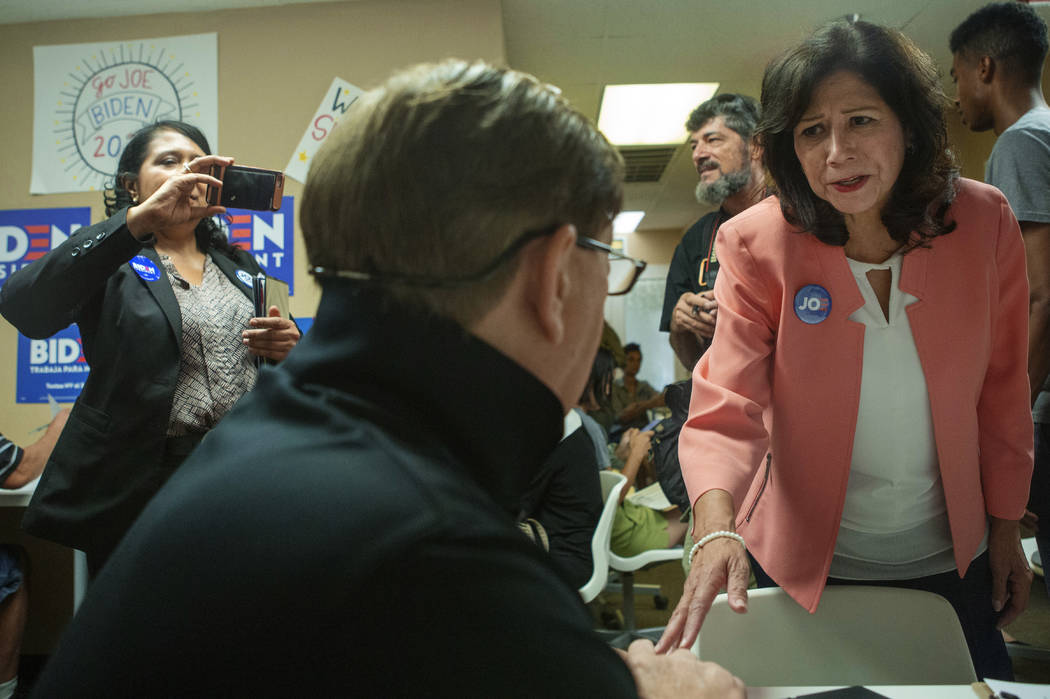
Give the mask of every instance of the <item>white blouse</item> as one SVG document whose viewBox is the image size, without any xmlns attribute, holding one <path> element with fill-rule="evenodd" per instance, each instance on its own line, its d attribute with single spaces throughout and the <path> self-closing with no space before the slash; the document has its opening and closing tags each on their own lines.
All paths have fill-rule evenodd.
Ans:
<svg viewBox="0 0 1050 699">
<path fill-rule="evenodd" d="M 956 569 L 925 378 L 905 308 L 919 299 L 899 289 L 902 256 L 898 251 L 881 265 L 847 260 L 866 303 L 849 318 L 865 326 L 861 389 L 849 480 L 830 576 L 856 580 L 882 580 L 909 579 L 947 572 Z M 866 274 L 873 270 L 890 270 L 891 280 L 887 319 Z"/>
</svg>

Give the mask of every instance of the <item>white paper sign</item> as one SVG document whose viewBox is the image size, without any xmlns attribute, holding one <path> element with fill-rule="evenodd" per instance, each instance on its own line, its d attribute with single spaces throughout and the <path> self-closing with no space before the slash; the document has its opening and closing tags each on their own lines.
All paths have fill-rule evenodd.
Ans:
<svg viewBox="0 0 1050 699">
<path fill-rule="evenodd" d="M 301 182 L 305 183 L 310 163 L 316 152 L 349 107 L 363 93 L 361 89 L 339 78 L 335 77 L 285 169 L 285 174 Z"/>
<path fill-rule="evenodd" d="M 111 183 L 120 155 L 130 135 L 146 124 L 165 119 L 183 120 L 203 130 L 214 152 L 217 147 L 217 34 L 208 34 L 114 42 L 34 47 L 34 131 L 31 194 L 41 194 L 102 190 Z"/>
</svg>

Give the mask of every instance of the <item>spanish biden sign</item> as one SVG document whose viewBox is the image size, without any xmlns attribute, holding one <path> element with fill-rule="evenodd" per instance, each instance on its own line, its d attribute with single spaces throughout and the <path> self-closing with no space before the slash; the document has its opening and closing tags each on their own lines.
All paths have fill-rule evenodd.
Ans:
<svg viewBox="0 0 1050 699">
<path fill-rule="evenodd" d="M 16 368 L 16 403 L 45 403 L 50 397 L 61 403 L 74 401 L 82 389 L 89 370 L 83 355 L 79 327 L 71 325 L 49 338 L 33 340 L 18 334 Z M 63 242 L 74 232 L 90 223 L 90 208 L 86 207 L 0 210 L 0 286 L 15 272 L 32 263 Z"/>
</svg>

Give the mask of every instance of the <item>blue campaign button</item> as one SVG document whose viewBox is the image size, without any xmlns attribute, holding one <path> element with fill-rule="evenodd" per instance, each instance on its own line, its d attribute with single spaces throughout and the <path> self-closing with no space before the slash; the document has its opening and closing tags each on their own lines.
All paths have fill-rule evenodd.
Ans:
<svg viewBox="0 0 1050 699">
<path fill-rule="evenodd" d="M 158 280 L 161 276 L 160 272 L 154 263 L 148 258 L 141 255 L 137 255 L 130 260 L 129 264 L 138 276 L 145 281 L 150 282 Z"/>
<path fill-rule="evenodd" d="M 252 286 L 253 279 L 252 275 L 248 272 L 239 268 L 236 272 L 238 279 L 248 286 Z"/>
<path fill-rule="evenodd" d="M 817 284 L 810 284 L 801 288 L 796 294 L 794 300 L 794 307 L 797 317 L 803 322 L 809 324 L 817 324 L 822 322 L 829 316 L 831 308 L 831 297 L 827 290 Z"/>
</svg>

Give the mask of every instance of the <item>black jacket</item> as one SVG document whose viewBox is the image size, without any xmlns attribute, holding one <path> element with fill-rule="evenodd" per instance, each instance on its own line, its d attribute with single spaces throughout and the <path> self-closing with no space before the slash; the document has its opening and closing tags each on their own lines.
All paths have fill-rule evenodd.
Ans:
<svg viewBox="0 0 1050 699">
<path fill-rule="evenodd" d="M 38 485 L 23 522 L 24 529 L 43 538 L 91 552 L 109 552 L 168 475 L 160 466 L 181 356 L 182 324 L 178 303 L 157 253 L 133 237 L 126 227 L 126 208 L 103 222 L 80 229 L 47 255 L 11 276 L 0 290 L 0 313 L 22 333 L 32 338 L 45 338 L 75 322 L 79 327 L 89 374 Z M 249 253 L 238 250 L 236 260 L 211 250 L 212 261 L 251 299 L 250 276 L 262 270 Z M 129 263 L 138 255 L 148 259 L 159 276 L 155 281 L 146 281 Z"/>
<path fill-rule="evenodd" d="M 203 696 L 523 696 L 635 696 L 627 668 L 595 634 L 577 592 L 562 582 L 544 553 L 516 530 L 513 519 L 520 497 L 561 434 L 561 405 L 544 385 L 503 355 L 446 321 L 389 305 L 374 292 L 331 279 L 311 331 L 279 367 L 262 371 L 258 384 L 209 435 L 143 512 L 95 583 L 35 689 L 40 697 Z"/>
</svg>

